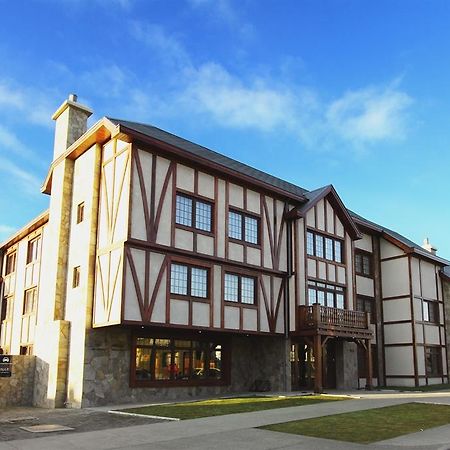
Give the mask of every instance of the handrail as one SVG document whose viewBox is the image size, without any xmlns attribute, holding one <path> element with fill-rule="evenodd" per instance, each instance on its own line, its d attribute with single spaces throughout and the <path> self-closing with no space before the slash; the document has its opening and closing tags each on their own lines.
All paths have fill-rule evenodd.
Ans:
<svg viewBox="0 0 450 450">
<path fill-rule="evenodd" d="M 298 324 L 300 329 L 305 328 L 315 328 L 319 326 L 323 326 L 361 329 L 369 329 L 370 317 L 369 313 L 364 312 L 324 306 L 317 304 L 306 306 L 298 306 Z"/>
</svg>

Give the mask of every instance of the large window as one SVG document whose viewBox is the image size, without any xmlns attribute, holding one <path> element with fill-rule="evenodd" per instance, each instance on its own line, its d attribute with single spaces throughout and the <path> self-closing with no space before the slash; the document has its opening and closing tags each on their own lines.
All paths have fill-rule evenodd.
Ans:
<svg viewBox="0 0 450 450">
<path fill-rule="evenodd" d="M 138 384 L 144 384 L 149 382 L 164 383 L 177 383 L 181 384 L 191 382 L 195 384 L 221 382 L 224 378 L 223 345 L 220 341 L 198 340 L 179 338 L 135 337 L 135 368 L 134 381 Z"/>
<path fill-rule="evenodd" d="M 345 305 L 344 298 L 344 288 L 339 286 L 327 284 L 310 280 L 308 282 L 308 299 L 309 305 L 316 303 L 318 303 L 323 306 L 338 308 L 343 309 Z"/>
<path fill-rule="evenodd" d="M 355 254 L 355 270 L 356 274 L 369 277 L 373 277 L 373 262 L 372 255 L 364 252 L 356 251 Z"/>
<path fill-rule="evenodd" d="M 435 377 L 442 376 L 442 352 L 441 347 L 432 346 L 425 347 L 426 371 L 426 375 L 429 377 Z"/>
<path fill-rule="evenodd" d="M 176 224 L 185 226 L 207 232 L 212 232 L 212 206 L 210 203 L 182 194 L 176 194 L 176 209 L 175 220 Z"/>
<path fill-rule="evenodd" d="M 0 319 L 0 324 L 3 320 L 7 320 L 12 319 L 13 315 L 13 309 L 14 303 L 12 295 L 11 297 L 4 297 L 2 301 Z"/>
<path fill-rule="evenodd" d="M 16 251 L 14 251 L 6 255 L 6 260 L 5 275 L 11 274 L 11 273 L 15 272 L 16 266 Z"/>
<path fill-rule="evenodd" d="M 435 301 L 432 301 L 422 300 L 422 309 L 423 321 L 427 322 L 438 323 L 439 323 L 439 303 Z"/>
<path fill-rule="evenodd" d="M 208 298 L 208 269 L 180 264 L 176 263 L 172 263 L 171 266 L 170 290 L 171 294 L 201 298 Z"/>
<path fill-rule="evenodd" d="M 256 278 L 236 274 L 226 273 L 224 277 L 224 300 L 226 301 L 247 304 L 253 305 L 256 304 Z"/>
<path fill-rule="evenodd" d="M 230 210 L 228 217 L 228 237 L 234 239 L 243 241 L 255 245 L 259 244 L 259 219 L 253 216 Z"/>
<path fill-rule="evenodd" d="M 337 262 L 342 264 L 343 258 L 342 245 L 342 241 L 340 240 L 325 236 L 315 232 L 309 231 L 307 233 L 307 254 L 311 256 L 315 256 L 320 258 L 324 258 L 328 260 Z"/>
<path fill-rule="evenodd" d="M 359 311 L 370 313 L 370 323 L 376 323 L 375 304 L 375 302 L 373 298 L 369 297 L 364 297 L 358 296 L 356 300 L 356 309 Z"/>
<path fill-rule="evenodd" d="M 28 242 L 27 257 L 27 264 L 38 260 L 39 259 L 41 240 L 40 236 Z"/>
<path fill-rule="evenodd" d="M 37 288 L 32 288 L 25 291 L 24 301 L 23 308 L 23 315 L 30 314 L 34 313 L 36 311 L 37 303 Z"/>
</svg>

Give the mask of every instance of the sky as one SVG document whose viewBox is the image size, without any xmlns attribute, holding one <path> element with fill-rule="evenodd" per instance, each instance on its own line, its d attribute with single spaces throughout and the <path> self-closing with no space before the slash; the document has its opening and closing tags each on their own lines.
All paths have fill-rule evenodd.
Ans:
<svg viewBox="0 0 450 450">
<path fill-rule="evenodd" d="M 103 116 L 149 123 L 311 190 L 332 183 L 348 208 L 419 243 L 428 236 L 442 257 L 450 259 L 450 26 L 450 2 L 433 0 L 135 0 L 0 0 L 2 15 L 0 35 L 0 242 L 48 207 L 49 197 L 39 192 L 52 159 L 54 124 L 50 117 L 70 93 L 76 93 L 80 102 L 94 109 L 89 126 Z"/>
</svg>

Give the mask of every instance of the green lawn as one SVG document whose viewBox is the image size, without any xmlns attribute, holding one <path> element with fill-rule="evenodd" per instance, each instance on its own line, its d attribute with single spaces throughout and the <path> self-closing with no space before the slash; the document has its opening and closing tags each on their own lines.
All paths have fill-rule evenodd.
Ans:
<svg viewBox="0 0 450 450">
<path fill-rule="evenodd" d="M 417 432 L 425 429 L 450 424 L 450 406 L 418 403 L 409 403 L 394 406 L 334 415 L 311 419 L 289 422 L 261 427 L 268 430 L 350 442 L 367 444 L 406 434 Z"/>
<path fill-rule="evenodd" d="M 160 416 L 183 419 L 189 419 L 230 414 L 296 406 L 303 406 L 321 402 L 325 402 L 345 400 L 345 398 L 328 396 L 312 395 L 288 397 L 271 396 L 263 397 L 259 396 L 226 398 L 182 403 L 160 405 L 120 410 L 124 412 Z"/>
<path fill-rule="evenodd" d="M 381 387 L 380 389 L 404 391 L 415 391 L 426 392 L 444 390 L 449 390 L 450 388 L 450 383 L 445 383 L 447 384 L 440 384 L 424 386 L 416 387 L 411 387 L 393 386 Z"/>
</svg>

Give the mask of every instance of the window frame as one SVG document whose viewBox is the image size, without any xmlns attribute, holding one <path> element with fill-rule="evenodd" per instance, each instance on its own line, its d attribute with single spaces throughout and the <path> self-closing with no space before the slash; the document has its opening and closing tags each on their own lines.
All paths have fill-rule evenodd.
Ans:
<svg viewBox="0 0 450 450">
<path fill-rule="evenodd" d="M 223 276 L 223 299 L 224 303 L 232 305 L 237 305 L 245 307 L 258 307 L 258 277 L 254 275 L 246 273 L 242 273 L 230 271 L 224 271 Z M 238 298 L 237 301 L 232 300 L 228 300 L 225 298 L 226 282 L 226 275 L 235 276 L 238 278 L 237 291 Z M 250 279 L 253 280 L 254 291 L 253 292 L 253 303 L 242 302 L 242 278 Z"/>
<path fill-rule="evenodd" d="M 333 308 L 347 310 L 347 303 L 346 288 L 343 286 L 331 283 L 329 283 L 312 279 L 307 279 L 307 305 L 311 305 L 318 302 L 321 306 L 328 307 L 328 302 L 329 294 L 333 294 Z M 343 298 L 343 308 L 339 308 L 337 305 L 337 296 L 342 294 Z M 315 296 L 317 300 L 313 303 L 310 303 L 310 290 L 314 290 L 316 292 Z M 323 294 L 323 298 L 324 304 L 322 305 L 318 300 L 319 292 Z"/>
<path fill-rule="evenodd" d="M 374 279 L 374 261 L 373 254 L 369 252 L 359 249 L 355 249 L 354 256 L 354 266 L 355 274 L 364 277 Z M 368 262 L 369 266 L 369 271 L 367 274 L 364 270 L 364 262 L 365 258 Z M 358 259 L 360 259 L 360 268 L 358 263 Z"/>
<path fill-rule="evenodd" d="M 41 237 L 43 236 L 39 235 L 28 240 L 27 247 L 27 252 L 26 265 L 31 264 L 39 260 L 42 242 Z"/>
<path fill-rule="evenodd" d="M 76 224 L 78 224 L 82 223 L 84 219 L 84 215 L 85 205 L 84 201 L 83 201 L 79 203 L 78 202 L 77 207 Z"/>
<path fill-rule="evenodd" d="M 308 228 L 306 231 L 306 256 L 319 259 L 331 263 L 345 265 L 345 241 L 344 239 Z M 327 241 L 331 241 L 331 245 L 332 259 L 327 257 Z M 336 260 L 336 244 L 340 244 L 340 261 Z M 309 246 L 310 240 L 310 236 L 312 236 L 312 253 L 310 253 Z M 322 243 L 321 245 L 316 245 L 319 239 Z M 318 252 L 318 248 L 322 248 L 320 252 Z"/>
<path fill-rule="evenodd" d="M 230 362 L 231 344 L 229 337 L 224 336 L 218 337 L 206 333 L 194 335 L 192 332 L 174 331 L 169 334 L 162 332 L 146 334 L 142 333 L 133 334 L 130 354 L 131 358 L 129 383 L 130 387 L 159 387 L 164 386 L 169 387 L 192 386 L 208 386 L 229 385 L 231 381 L 231 366 Z M 170 341 L 167 352 L 170 352 L 170 360 L 172 365 L 174 359 L 174 355 L 178 348 L 174 342 L 178 340 L 186 340 L 191 341 L 191 346 L 188 348 L 191 353 L 191 363 L 193 353 L 195 348 L 194 343 L 207 343 L 221 346 L 221 378 L 196 378 L 192 376 L 188 379 L 173 379 L 173 376 L 169 379 L 155 380 L 156 379 L 140 380 L 136 378 L 136 360 L 138 348 L 147 348 L 158 349 L 156 343 L 149 345 L 138 345 L 138 338 L 161 339 L 166 339 Z M 152 364 L 150 361 L 150 369 L 153 370 Z"/>
<path fill-rule="evenodd" d="M 425 362 L 425 373 L 427 378 L 441 378 L 443 375 L 443 368 L 442 347 L 440 346 L 426 345 L 424 350 Z M 431 371 L 429 371 L 428 358 L 431 357 Z M 433 363 L 433 357 L 437 357 L 437 358 Z"/>
<path fill-rule="evenodd" d="M 36 313 L 37 309 L 38 295 L 38 291 L 36 285 L 35 287 L 34 287 L 24 290 L 24 297 L 22 309 L 22 316 L 28 316 Z M 28 306 L 29 304 L 28 292 L 33 294 L 32 304 L 32 308 L 30 310 Z"/>
<path fill-rule="evenodd" d="M 72 288 L 74 289 L 79 287 L 80 286 L 81 272 L 81 268 L 78 264 L 78 266 L 73 267 L 72 276 Z"/>
<path fill-rule="evenodd" d="M 370 323 L 372 324 L 376 324 L 376 307 L 375 298 L 367 296 L 361 295 L 357 295 L 356 298 L 356 308 L 354 308 L 358 311 L 365 312 L 369 312 L 370 314 Z M 366 307 L 364 307 L 368 304 L 371 304 L 371 311 L 368 311 Z M 359 302 L 363 302 L 363 309 L 359 308 Z"/>
<path fill-rule="evenodd" d="M 422 298 L 422 321 L 428 324 L 433 324 L 440 325 L 440 311 L 439 302 L 436 300 L 429 300 Z M 425 317 L 425 311 L 427 311 L 426 318 Z"/>
<path fill-rule="evenodd" d="M 6 254 L 5 263 L 5 276 L 15 273 L 17 264 L 17 250 L 15 249 Z M 10 265 L 11 258 L 13 261 L 13 267 L 11 270 L 11 263 Z"/>
<path fill-rule="evenodd" d="M 198 301 L 211 302 L 211 268 L 208 266 L 204 266 L 187 263 L 180 260 L 172 259 L 169 265 L 169 273 L 168 290 L 170 298 L 190 299 L 194 301 Z M 187 268 L 187 294 L 173 293 L 172 291 L 172 265 L 183 266 Z M 198 269 L 206 271 L 206 297 L 202 297 L 194 295 L 192 295 L 192 269 Z"/>
<path fill-rule="evenodd" d="M 247 211 L 241 210 L 237 208 L 233 207 L 229 207 L 227 215 L 227 237 L 229 241 L 241 244 L 255 247 L 260 248 L 261 244 L 261 217 L 257 215 Z M 232 213 L 241 216 L 241 239 L 234 237 L 230 236 L 230 213 Z M 256 235 L 257 241 L 256 243 L 249 241 L 245 239 L 246 235 L 246 218 L 255 220 L 256 222 L 257 230 Z"/>
<path fill-rule="evenodd" d="M 214 206 L 215 208 L 214 202 L 210 199 L 200 196 L 182 191 L 177 189 L 175 194 L 174 207 L 173 214 L 175 227 L 182 229 L 212 236 L 215 234 L 215 222 L 214 217 L 215 213 Z M 190 226 L 185 224 L 179 223 L 177 221 L 177 197 L 183 197 L 188 199 L 192 201 L 191 224 Z M 205 230 L 196 226 L 197 218 L 197 203 L 202 203 L 207 205 L 211 208 L 210 231 Z"/>
</svg>

